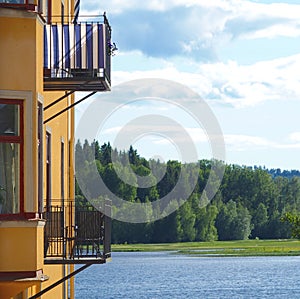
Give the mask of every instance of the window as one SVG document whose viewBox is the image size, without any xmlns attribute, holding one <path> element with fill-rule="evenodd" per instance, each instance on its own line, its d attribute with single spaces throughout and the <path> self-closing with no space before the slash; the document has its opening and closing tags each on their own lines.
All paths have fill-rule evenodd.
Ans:
<svg viewBox="0 0 300 299">
<path fill-rule="evenodd" d="M 52 192 L 51 188 L 52 180 L 51 181 L 52 175 L 52 170 L 51 151 L 51 134 L 50 132 L 46 132 L 46 205 L 47 211 L 49 211 L 51 206 L 51 202 Z"/>
<path fill-rule="evenodd" d="M 29 0 L 0 0 L 0 7 L 12 8 L 28 10 L 35 10 L 36 8 L 36 4 Z"/>
<path fill-rule="evenodd" d="M 16 100 L 6 100 L 0 99 L 0 214 L 18 214 L 24 212 L 23 185 L 23 105 L 22 101 Z"/>
<path fill-rule="evenodd" d="M 39 102 L 37 107 L 38 111 L 38 209 L 39 213 L 43 213 L 43 104 Z"/>
<path fill-rule="evenodd" d="M 0 3 L 4 3 L 15 4 L 23 4 L 28 3 L 23 0 L 0 0 Z"/>
<path fill-rule="evenodd" d="M 46 7 L 46 11 L 45 13 L 46 19 L 48 24 L 51 24 L 52 14 L 52 0 L 45 0 Z"/>
<path fill-rule="evenodd" d="M 65 190 L 64 186 L 65 182 L 64 171 L 65 164 L 64 153 L 64 143 L 65 142 L 61 141 L 61 198 L 64 199 L 65 197 Z"/>
<path fill-rule="evenodd" d="M 38 11 L 45 19 L 48 24 L 52 23 L 51 22 L 52 16 L 51 17 L 52 4 L 52 0 L 37 0 L 38 6 Z M 28 1 L 30 0 L 25 0 Z"/>
</svg>

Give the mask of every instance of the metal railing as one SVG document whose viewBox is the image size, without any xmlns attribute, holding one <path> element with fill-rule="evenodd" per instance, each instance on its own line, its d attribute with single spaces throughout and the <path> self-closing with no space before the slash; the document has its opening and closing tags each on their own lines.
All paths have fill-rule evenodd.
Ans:
<svg viewBox="0 0 300 299">
<path fill-rule="evenodd" d="M 45 90 L 93 90 L 104 91 L 110 89 L 111 79 L 111 58 L 114 46 L 111 42 L 111 28 L 106 17 L 107 16 L 103 16 L 103 22 L 87 22 L 58 24 L 58 23 L 46 24 L 44 28 L 44 86 Z"/>
<path fill-rule="evenodd" d="M 44 217 L 46 221 L 44 233 L 44 254 L 45 260 L 49 263 L 53 262 L 58 263 L 65 263 L 70 262 L 79 263 L 87 259 L 91 262 L 92 260 L 105 262 L 105 260 L 111 256 L 111 218 L 109 217 L 111 208 L 110 201 L 106 200 L 104 204 L 105 214 L 97 210 L 89 204 L 79 206 L 72 201 L 64 202 L 45 207 Z"/>
</svg>

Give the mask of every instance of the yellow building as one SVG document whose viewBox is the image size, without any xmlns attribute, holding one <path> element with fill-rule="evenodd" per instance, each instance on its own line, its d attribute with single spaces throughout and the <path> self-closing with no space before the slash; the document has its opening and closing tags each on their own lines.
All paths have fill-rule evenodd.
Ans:
<svg viewBox="0 0 300 299">
<path fill-rule="evenodd" d="M 74 0 L 0 0 L 0 189 L 0 299 L 9 298 L 74 298 L 74 275 L 94 263 L 105 263 L 110 256 L 110 218 L 91 207 L 80 208 L 75 206 L 74 181 L 74 121 L 75 91 L 88 91 L 90 96 L 96 92 L 110 90 L 110 67 L 111 49 L 110 36 L 111 30 L 105 15 L 99 22 L 78 23 L 74 10 Z M 78 266 L 75 271 L 75 264 L 84 264 Z"/>
</svg>

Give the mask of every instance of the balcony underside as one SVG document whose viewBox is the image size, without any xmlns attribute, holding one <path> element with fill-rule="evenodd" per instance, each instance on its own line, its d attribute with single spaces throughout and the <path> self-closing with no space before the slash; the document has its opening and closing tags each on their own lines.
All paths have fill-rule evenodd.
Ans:
<svg viewBox="0 0 300 299">
<path fill-rule="evenodd" d="M 44 264 L 103 264 L 110 261 L 111 258 L 105 258 L 107 259 L 101 258 L 84 258 L 70 259 L 52 258 L 45 258 L 44 260 Z"/>
<path fill-rule="evenodd" d="M 75 75 L 71 77 L 50 77 L 44 76 L 44 90 L 47 91 L 63 90 L 64 91 L 110 91 L 110 84 L 108 80 L 103 76 L 99 76 L 96 70 L 92 71 L 86 72 L 81 72 L 80 75 Z M 51 70 L 45 70 L 45 73 L 49 72 Z"/>
</svg>

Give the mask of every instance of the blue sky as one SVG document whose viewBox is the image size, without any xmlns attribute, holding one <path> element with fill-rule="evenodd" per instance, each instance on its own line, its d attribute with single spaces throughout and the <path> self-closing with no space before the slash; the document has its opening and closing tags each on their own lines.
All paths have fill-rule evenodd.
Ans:
<svg viewBox="0 0 300 299">
<path fill-rule="evenodd" d="M 99 15 L 105 11 L 113 29 L 113 38 L 119 49 L 117 55 L 112 58 L 112 89 L 119 84 L 130 80 L 150 78 L 167 79 L 183 84 L 200 95 L 208 104 L 217 118 L 223 132 L 226 150 L 226 162 L 244 165 L 258 165 L 270 168 L 300 169 L 300 17 L 300 1 L 269 1 L 219 0 L 212 1 L 202 0 L 115 0 L 105 1 L 81 0 L 81 15 Z M 145 101 L 143 108 L 131 105 L 108 118 L 99 135 L 100 141 L 109 141 L 113 144 L 116 132 L 132 118 L 144 115 L 151 110 Z M 179 157 L 176 141 L 163 143 L 163 136 L 154 136 L 137 139 L 134 145 L 142 156 L 151 157 L 160 156 L 165 160 Z M 185 128 L 193 136 L 200 158 L 210 158 L 208 141 L 199 137 L 204 134 L 198 130 L 195 123 L 186 120 L 174 110 L 170 118 L 181 120 Z M 77 108 L 77 116 L 81 115 L 87 104 L 102 97 L 99 93 L 92 100 Z"/>
</svg>

